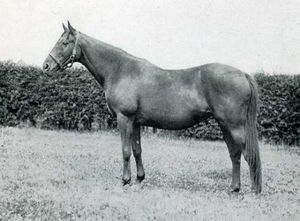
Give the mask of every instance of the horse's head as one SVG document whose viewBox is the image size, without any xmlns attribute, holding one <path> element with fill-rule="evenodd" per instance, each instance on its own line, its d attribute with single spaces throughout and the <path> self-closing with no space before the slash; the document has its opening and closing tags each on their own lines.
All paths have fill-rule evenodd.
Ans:
<svg viewBox="0 0 300 221">
<path fill-rule="evenodd" d="M 78 44 L 79 32 L 76 31 L 71 25 L 68 20 L 68 29 L 63 23 L 63 27 L 64 31 L 63 33 L 51 51 L 46 59 L 43 64 L 43 70 L 46 72 L 53 72 L 58 70 L 62 71 L 72 66 L 75 61 L 78 61 L 81 52 Z"/>
</svg>

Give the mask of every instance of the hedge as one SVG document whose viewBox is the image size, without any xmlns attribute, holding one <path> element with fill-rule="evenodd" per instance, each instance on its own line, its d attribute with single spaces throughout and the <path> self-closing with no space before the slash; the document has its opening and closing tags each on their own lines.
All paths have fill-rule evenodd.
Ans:
<svg viewBox="0 0 300 221">
<path fill-rule="evenodd" d="M 92 130 L 117 128 L 116 120 L 109 112 L 106 105 L 104 94 L 100 86 L 84 68 L 74 68 L 61 72 L 57 72 L 49 76 L 44 74 L 39 67 L 21 65 L 11 62 L 0 62 L 0 124 L 6 126 L 17 126 L 26 123 L 36 127 L 49 129 Z M 279 143 L 284 143 L 290 145 L 300 145 L 300 75 L 271 75 L 260 73 L 255 75 L 258 86 L 260 98 L 258 117 L 258 129 L 260 138 L 268 142 Z M 218 140 L 222 139 L 222 134 L 218 125 L 212 117 L 201 123 L 189 129 L 175 132 L 179 136 L 185 136 L 210 140 Z"/>
<path fill-rule="evenodd" d="M 55 73 L 49 76 L 44 74 L 39 68 L 31 66 L 23 66 L 10 62 L 2 62 L 0 65 L 0 124 L 7 126 L 16 126 L 21 123 L 28 122 L 34 126 L 47 129 L 60 129 L 83 130 L 116 128 L 115 120 L 109 113 L 106 104 L 103 91 L 94 79 L 83 69 L 73 69 Z"/>
</svg>

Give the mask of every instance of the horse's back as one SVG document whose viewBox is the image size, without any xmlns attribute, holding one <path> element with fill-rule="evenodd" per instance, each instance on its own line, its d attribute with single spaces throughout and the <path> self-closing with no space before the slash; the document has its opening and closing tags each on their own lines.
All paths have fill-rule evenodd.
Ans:
<svg viewBox="0 0 300 221">
<path fill-rule="evenodd" d="M 159 96 L 166 97 L 169 101 L 168 95 L 176 96 L 178 100 L 181 98 L 188 100 L 194 98 L 193 103 L 201 105 L 209 98 L 213 99 L 220 96 L 237 100 L 246 100 L 250 93 L 249 83 L 246 77 L 246 74 L 240 70 L 231 66 L 218 63 L 212 63 L 191 68 L 179 70 L 170 70 L 156 69 L 156 67 L 148 66 L 141 75 L 139 82 L 140 93 L 147 97 L 152 96 L 152 97 Z"/>
</svg>

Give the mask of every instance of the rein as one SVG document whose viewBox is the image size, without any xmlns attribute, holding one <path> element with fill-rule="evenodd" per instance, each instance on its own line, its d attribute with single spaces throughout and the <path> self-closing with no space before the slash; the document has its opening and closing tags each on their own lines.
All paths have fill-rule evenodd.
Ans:
<svg viewBox="0 0 300 221">
<path fill-rule="evenodd" d="M 73 66 L 74 60 L 76 56 L 76 48 L 78 44 L 79 34 L 78 32 L 77 36 L 78 35 L 75 42 L 74 48 L 73 48 L 71 56 L 65 61 L 61 64 L 51 53 L 50 51 L 49 55 L 55 62 L 59 67 L 61 71 L 63 71 L 68 68 L 71 68 Z"/>
</svg>

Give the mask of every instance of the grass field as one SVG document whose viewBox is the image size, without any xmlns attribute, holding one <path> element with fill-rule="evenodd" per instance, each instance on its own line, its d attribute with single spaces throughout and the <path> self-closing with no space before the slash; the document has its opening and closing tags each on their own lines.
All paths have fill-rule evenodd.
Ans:
<svg viewBox="0 0 300 221">
<path fill-rule="evenodd" d="M 229 186 L 231 179 L 231 162 L 225 144 L 221 142 L 206 142 L 189 139 L 182 140 L 160 137 L 153 135 L 145 135 L 142 140 L 144 165 L 146 173 L 146 179 L 141 185 L 134 182 L 131 186 L 121 186 L 122 164 L 120 139 L 117 134 L 105 132 L 89 133 L 79 133 L 60 131 L 45 131 L 36 129 L 0 128 L 0 220 L 231 220 L 300 220 L 300 161 L 299 148 L 286 148 L 282 146 L 261 145 L 261 154 L 263 170 L 263 192 L 259 195 L 252 194 L 250 190 L 249 172 L 245 160 L 242 161 L 242 191 L 238 194 L 229 193 Z M 132 161 L 132 176 L 136 174 L 134 161 Z"/>
</svg>

